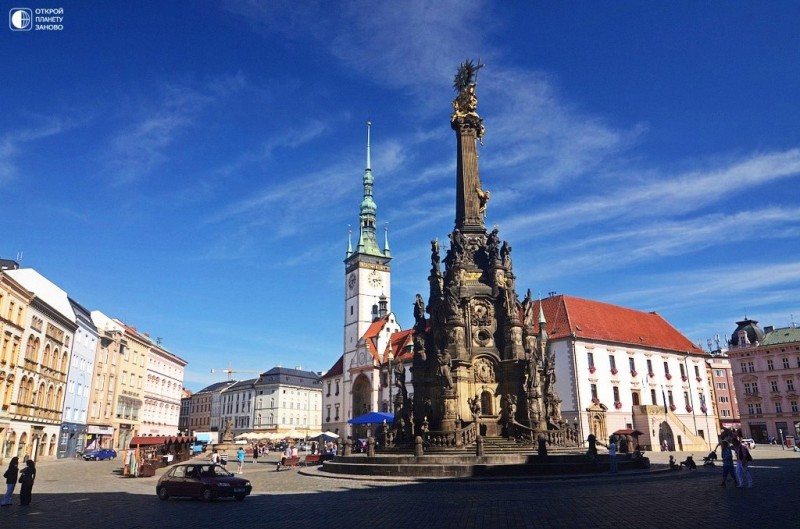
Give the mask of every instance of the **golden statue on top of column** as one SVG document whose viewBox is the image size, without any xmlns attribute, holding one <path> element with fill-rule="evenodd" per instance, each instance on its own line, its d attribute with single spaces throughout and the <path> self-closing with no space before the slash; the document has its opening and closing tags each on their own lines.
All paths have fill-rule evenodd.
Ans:
<svg viewBox="0 0 800 529">
<path fill-rule="evenodd" d="M 471 124 L 477 129 L 477 138 L 482 139 L 485 129 L 482 123 L 482 120 L 477 113 L 477 108 L 478 100 L 476 94 L 477 74 L 479 69 L 485 66 L 478 61 L 477 65 L 470 60 L 461 64 L 456 74 L 454 82 L 454 88 L 458 94 L 452 103 L 453 107 L 453 112 L 451 115 L 451 125 L 459 121 Z"/>
</svg>

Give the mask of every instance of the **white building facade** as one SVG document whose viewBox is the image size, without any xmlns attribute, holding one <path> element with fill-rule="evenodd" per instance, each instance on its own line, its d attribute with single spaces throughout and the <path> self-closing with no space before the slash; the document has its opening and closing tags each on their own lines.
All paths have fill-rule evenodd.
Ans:
<svg viewBox="0 0 800 529">
<path fill-rule="evenodd" d="M 705 361 L 708 355 L 683 336 L 656 313 L 646 313 L 604 303 L 566 296 L 552 296 L 541 301 L 544 311 L 550 347 L 556 358 L 556 388 L 560 398 L 562 416 L 572 424 L 577 424 L 584 439 L 591 433 L 601 440 L 621 431 L 638 431 L 638 441 L 647 451 L 665 446 L 670 450 L 709 450 L 716 445 L 719 432 L 718 422 L 710 405 L 711 392 Z"/>
</svg>

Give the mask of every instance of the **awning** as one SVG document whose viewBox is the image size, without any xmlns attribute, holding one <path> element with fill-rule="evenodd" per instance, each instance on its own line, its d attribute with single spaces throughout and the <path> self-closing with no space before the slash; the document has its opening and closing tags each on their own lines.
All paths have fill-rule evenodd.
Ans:
<svg viewBox="0 0 800 529">
<path fill-rule="evenodd" d="M 614 432 L 614 435 L 630 435 L 636 437 L 643 434 L 643 432 L 633 429 L 621 429 Z"/>
<path fill-rule="evenodd" d="M 382 424 L 383 422 L 392 423 L 394 419 L 394 415 L 390 413 L 380 412 L 371 412 L 349 420 L 348 423 L 356 425 L 371 424 Z"/>
</svg>

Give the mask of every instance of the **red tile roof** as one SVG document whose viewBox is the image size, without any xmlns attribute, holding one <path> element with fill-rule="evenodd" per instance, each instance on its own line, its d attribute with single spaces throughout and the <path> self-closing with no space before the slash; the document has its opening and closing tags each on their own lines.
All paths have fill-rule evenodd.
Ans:
<svg viewBox="0 0 800 529">
<path fill-rule="evenodd" d="M 545 298 L 541 302 L 547 322 L 546 329 L 550 339 L 564 338 L 574 334 L 578 338 L 695 354 L 707 354 L 694 344 L 655 312 L 643 312 L 606 303 L 562 295 Z M 535 309 L 538 315 L 539 307 L 537 301 Z"/>
</svg>

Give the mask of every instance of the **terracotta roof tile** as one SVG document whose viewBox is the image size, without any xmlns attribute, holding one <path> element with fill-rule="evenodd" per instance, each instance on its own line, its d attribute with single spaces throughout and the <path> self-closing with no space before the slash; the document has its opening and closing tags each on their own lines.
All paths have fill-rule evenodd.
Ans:
<svg viewBox="0 0 800 529">
<path fill-rule="evenodd" d="M 655 312 L 643 312 L 606 303 L 562 295 L 545 298 L 541 301 L 547 323 L 546 328 L 550 339 L 565 338 L 574 333 L 576 337 L 593 340 L 695 354 L 707 354 Z M 538 313 L 538 301 L 535 308 Z"/>
</svg>

